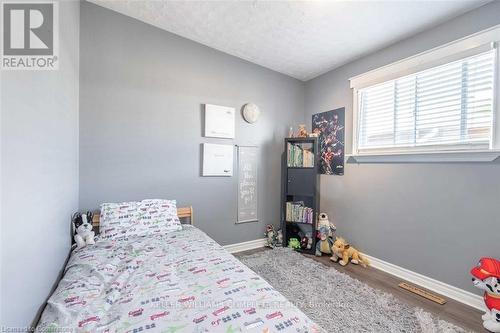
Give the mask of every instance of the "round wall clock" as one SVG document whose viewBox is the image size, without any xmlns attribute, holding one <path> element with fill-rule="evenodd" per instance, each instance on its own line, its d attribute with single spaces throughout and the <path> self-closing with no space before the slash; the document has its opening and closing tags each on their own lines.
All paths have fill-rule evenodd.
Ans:
<svg viewBox="0 0 500 333">
<path fill-rule="evenodd" d="M 244 105 L 243 110 L 243 118 L 249 123 L 255 123 L 258 119 L 260 115 L 260 110 L 258 106 L 252 103 L 248 103 Z"/>
</svg>

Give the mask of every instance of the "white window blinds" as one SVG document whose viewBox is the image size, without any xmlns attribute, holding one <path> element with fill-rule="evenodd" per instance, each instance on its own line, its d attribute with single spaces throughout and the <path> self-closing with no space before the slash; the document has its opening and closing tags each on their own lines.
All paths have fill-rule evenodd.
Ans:
<svg viewBox="0 0 500 333">
<path fill-rule="evenodd" d="M 492 130 L 495 62 L 495 52 L 493 50 L 477 55 L 363 89 L 358 91 L 358 151 L 381 150 L 390 150 L 401 151 L 418 149 L 448 149 L 452 146 L 463 148 L 489 148 Z"/>
</svg>

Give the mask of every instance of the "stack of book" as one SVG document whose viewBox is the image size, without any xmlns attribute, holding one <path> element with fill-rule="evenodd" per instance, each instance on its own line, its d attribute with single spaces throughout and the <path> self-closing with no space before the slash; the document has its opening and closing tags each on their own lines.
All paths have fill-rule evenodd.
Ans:
<svg viewBox="0 0 500 333">
<path fill-rule="evenodd" d="M 287 148 L 287 159 L 288 167 L 314 167 L 314 155 L 310 149 L 304 148 L 299 145 L 292 144 L 288 143 Z"/>
<path fill-rule="evenodd" d="M 305 207 L 303 201 L 299 201 L 297 202 L 286 202 L 286 221 L 291 222 L 295 222 L 313 224 L 313 208 Z"/>
</svg>

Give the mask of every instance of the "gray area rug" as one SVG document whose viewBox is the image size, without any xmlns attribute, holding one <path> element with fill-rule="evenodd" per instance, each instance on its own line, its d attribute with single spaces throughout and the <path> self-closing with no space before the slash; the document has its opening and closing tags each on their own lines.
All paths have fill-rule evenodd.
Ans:
<svg viewBox="0 0 500 333">
<path fill-rule="evenodd" d="M 329 332 L 421 332 L 425 333 L 444 332 L 469 332 L 448 322 L 439 319 L 435 316 L 419 308 L 411 306 L 397 299 L 391 294 L 372 288 L 366 284 L 334 269 L 304 256 L 287 248 L 277 248 L 273 250 L 264 251 L 249 255 L 238 256 L 238 259 L 269 282 L 273 287 L 279 291 L 313 320 Z"/>
</svg>

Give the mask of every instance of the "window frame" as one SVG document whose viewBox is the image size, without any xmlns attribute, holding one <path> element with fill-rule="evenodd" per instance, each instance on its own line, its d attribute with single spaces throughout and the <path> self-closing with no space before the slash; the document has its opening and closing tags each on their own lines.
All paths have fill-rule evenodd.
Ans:
<svg viewBox="0 0 500 333">
<path fill-rule="evenodd" d="M 500 33 L 500 25 L 499 25 L 475 34 L 416 55 L 357 76 L 350 79 L 350 84 L 353 91 L 352 142 L 352 154 L 348 156 L 348 161 L 353 160 L 358 163 L 367 162 L 437 162 L 442 161 L 446 162 L 475 161 L 482 162 L 495 160 L 500 154 L 500 53 L 499 49 Z M 400 78 L 455 61 L 485 52 L 494 48 L 495 57 L 494 66 L 492 130 L 489 148 L 483 144 L 435 145 L 397 148 L 395 147 L 366 149 L 360 150 L 358 146 L 359 124 L 360 113 L 359 106 L 361 95 L 359 91 L 365 88 Z"/>
</svg>

